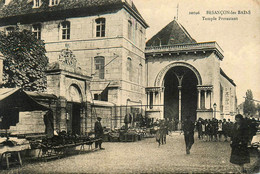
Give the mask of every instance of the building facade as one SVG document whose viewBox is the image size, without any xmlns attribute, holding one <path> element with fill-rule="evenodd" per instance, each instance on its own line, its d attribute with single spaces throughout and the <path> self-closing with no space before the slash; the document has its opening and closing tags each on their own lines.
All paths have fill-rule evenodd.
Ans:
<svg viewBox="0 0 260 174">
<path fill-rule="evenodd" d="M 60 120 L 64 120 L 63 124 L 59 125 L 59 129 L 65 129 L 64 126 L 68 123 L 65 120 L 66 114 L 78 115 L 83 109 L 75 103 L 87 103 L 94 105 L 100 105 L 97 100 L 107 101 L 112 104 L 119 105 L 140 104 L 145 98 L 145 58 L 144 54 L 145 44 L 145 33 L 148 26 L 132 2 L 119 0 L 105 1 L 100 0 L 94 1 L 87 1 L 83 0 L 74 2 L 66 0 L 51 1 L 39 0 L 27 1 L 11 0 L 2 2 L 0 15 L 1 31 L 8 33 L 12 31 L 18 26 L 20 30 L 31 30 L 36 37 L 44 41 L 50 64 L 56 63 L 60 64 L 65 57 L 69 57 L 66 67 L 60 66 L 57 68 L 47 70 L 47 93 L 52 94 L 64 99 L 60 101 L 61 108 L 66 108 L 60 113 Z M 77 63 L 73 68 L 68 68 L 68 64 L 73 64 L 73 57 Z M 75 71 L 75 66 L 83 71 L 83 75 Z M 91 77 L 91 85 L 85 85 L 86 79 L 89 83 Z M 76 99 L 71 97 L 71 93 L 77 95 Z M 78 108 L 76 112 L 73 108 Z"/>
<path fill-rule="evenodd" d="M 189 34 L 181 24 L 177 21 L 173 20 L 148 41 L 145 54 L 146 54 L 147 78 L 147 88 L 146 88 L 148 108 L 147 112 L 151 117 L 158 118 L 166 118 L 173 119 L 179 122 L 185 118 L 190 118 L 194 120 L 199 118 L 208 119 L 215 118 L 219 119 L 228 118 L 236 113 L 236 85 L 223 71 L 220 67 L 220 61 L 224 59 L 223 51 L 219 45 L 215 42 L 209 42 L 197 43 Z"/>
<path fill-rule="evenodd" d="M 0 30 L 7 33 L 13 31 L 18 26 L 20 30 L 31 30 L 35 37 L 44 41 L 50 63 L 47 69 L 47 94 L 53 94 L 58 98 L 54 106 L 55 114 L 55 127 L 64 130 L 79 133 L 86 132 L 93 128 L 93 115 L 103 116 L 107 126 L 112 127 L 118 126 L 116 117 L 120 116 L 120 123 L 124 122 L 121 117 L 130 112 L 127 106 L 140 106 L 139 112 L 144 113 L 147 117 L 160 119 L 165 118 L 180 120 L 186 117 L 199 118 L 221 118 L 228 114 L 232 115 L 236 107 L 235 85 L 220 68 L 219 62 L 223 59 L 223 52 L 216 42 L 197 43 L 179 23 L 174 20 L 146 43 L 145 42 L 146 30 L 148 26 L 131 0 L 97 0 L 93 1 L 83 0 L 72 1 L 68 0 L 31 0 L 27 1 L 13 0 L 5 0 L 0 3 Z M 116 106 L 126 106 L 125 110 L 115 109 Z"/>
</svg>

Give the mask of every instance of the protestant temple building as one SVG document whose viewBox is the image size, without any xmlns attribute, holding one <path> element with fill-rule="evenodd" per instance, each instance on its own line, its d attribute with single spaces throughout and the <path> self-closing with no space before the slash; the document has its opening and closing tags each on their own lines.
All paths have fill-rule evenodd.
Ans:
<svg viewBox="0 0 260 174">
<path fill-rule="evenodd" d="M 236 85 L 224 72 L 220 67 L 220 61 L 224 59 L 223 51 L 216 42 L 207 42 L 199 43 L 194 40 L 180 23 L 175 20 L 171 22 L 146 42 L 146 30 L 149 26 L 143 18 L 134 4 L 131 0 L 1 0 L 0 5 L 0 30 L 7 33 L 12 32 L 18 25 L 20 30 L 24 29 L 31 30 L 35 37 L 44 41 L 49 62 L 46 72 L 47 78 L 47 89 L 45 93 L 29 93 L 33 98 L 51 107 L 54 112 L 54 127 L 60 130 L 64 130 L 79 134 L 84 134 L 92 129 L 97 116 L 101 117 L 104 126 L 113 128 L 123 126 L 125 115 L 129 113 L 140 113 L 148 118 L 157 119 L 167 118 L 181 121 L 186 117 L 191 117 L 194 121 L 198 118 L 211 118 L 215 117 L 221 119 L 229 117 L 236 113 Z M 20 126 L 19 130 L 23 130 L 25 125 L 18 123 L 16 127 Z"/>
</svg>

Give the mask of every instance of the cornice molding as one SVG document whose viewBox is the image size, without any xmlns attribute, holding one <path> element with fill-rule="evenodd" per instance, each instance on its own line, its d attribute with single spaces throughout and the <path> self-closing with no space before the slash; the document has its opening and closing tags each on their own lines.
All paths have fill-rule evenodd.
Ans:
<svg viewBox="0 0 260 174">
<path fill-rule="evenodd" d="M 152 46 L 146 47 L 145 52 L 146 57 L 149 58 L 160 56 L 168 55 L 170 56 L 176 54 L 178 55 L 182 53 L 187 54 L 191 53 L 195 54 L 199 53 L 214 52 L 220 60 L 223 60 L 224 56 L 224 52 L 220 46 L 215 41 L 213 42 L 206 42 L 187 44 L 182 44 L 170 45 L 156 46 Z"/>
</svg>

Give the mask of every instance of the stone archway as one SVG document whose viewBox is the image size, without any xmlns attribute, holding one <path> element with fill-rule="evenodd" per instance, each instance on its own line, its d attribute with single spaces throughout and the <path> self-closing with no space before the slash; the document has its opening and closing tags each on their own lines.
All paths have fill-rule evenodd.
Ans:
<svg viewBox="0 0 260 174">
<path fill-rule="evenodd" d="M 66 99 L 67 97 L 67 101 L 72 102 L 76 102 L 81 103 L 83 102 L 83 98 L 80 86 L 74 83 L 70 85 L 67 91 L 68 91 L 67 95 Z"/>
<path fill-rule="evenodd" d="M 68 49 L 68 45 L 66 45 L 67 48 L 62 50 L 58 58 L 58 61 L 50 63 L 47 68 L 46 72 L 47 78 L 47 93 L 56 95 L 58 98 L 56 109 L 57 111 L 55 127 L 61 131 L 65 131 L 70 132 L 76 134 L 85 134 L 87 130 L 87 114 L 91 111 L 87 109 L 87 95 L 89 90 L 89 85 L 92 77 L 88 76 L 86 72 L 81 70 L 77 65 L 77 60 L 75 56 L 72 51 Z"/>
<path fill-rule="evenodd" d="M 196 76 L 198 80 L 198 85 L 202 85 L 202 79 L 197 69 L 193 66 L 187 63 L 183 62 L 174 62 L 176 63 L 172 63 L 168 65 L 161 70 L 156 77 L 154 85 L 156 87 L 161 87 L 163 86 L 165 74 L 172 68 L 177 66 L 181 66 L 189 68 Z"/>
<path fill-rule="evenodd" d="M 82 92 L 81 91 L 79 86 L 75 84 L 71 84 L 68 89 L 67 104 L 67 131 L 72 133 L 73 134 L 80 134 L 81 126 L 81 112 L 82 108 L 81 104 L 83 100 Z"/>
<path fill-rule="evenodd" d="M 181 121 L 185 118 L 189 118 L 195 121 L 197 114 L 197 105 L 198 97 L 197 86 L 202 84 L 202 80 L 200 75 L 198 71 L 192 65 L 181 62 L 173 63 L 167 66 L 163 69 L 161 71 L 156 78 L 155 85 L 160 86 L 164 88 L 164 92 L 163 97 L 164 95 L 163 105 L 164 117 L 179 123 L 177 127 L 181 128 Z"/>
</svg>

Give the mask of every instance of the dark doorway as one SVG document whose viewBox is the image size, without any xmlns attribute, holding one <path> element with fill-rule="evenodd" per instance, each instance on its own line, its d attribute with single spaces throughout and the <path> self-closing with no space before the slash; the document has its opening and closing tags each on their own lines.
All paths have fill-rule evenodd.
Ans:
<svg viewBox="0 0 260 174">
<path fill-rule="evenodd" d="M 80 111 L 81 107 L 80 103 L 73 103 L 72 106 L 72 134 L 76 134 L 80 135 Z"/>
<path fill-rule="evenodd" d="M 188 68 L 181 66 L 177 66 L 172 68 L 166 73 L 164 80 L 164 85 L 165 89 L 164 94 L 164 114 L 165 118 L 167 118 L 171 120 L 173 119 L 176 121 L 180 120 L 179 119 L 179 88 L 178 90 L 179 82 L 177 76 L 179 77 L 179 80 L 182 76 L 181 91 L 181 119 L 187 118 L 191 118 L 192 120 L 196 120 L 197 98 L 197 89 L 198 81 L 196 75 Z"/>
</svg>

